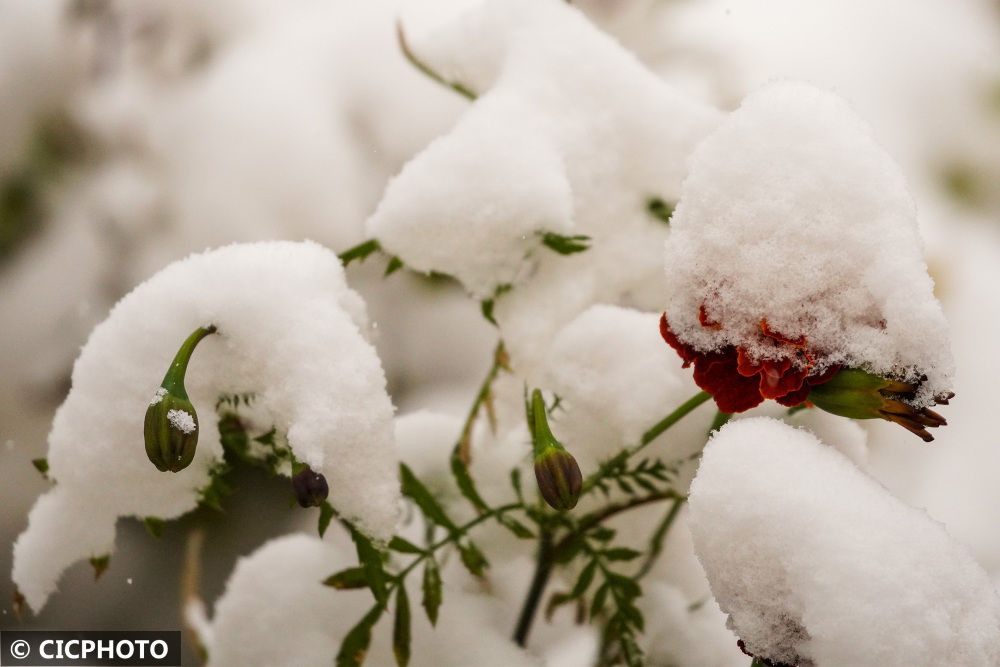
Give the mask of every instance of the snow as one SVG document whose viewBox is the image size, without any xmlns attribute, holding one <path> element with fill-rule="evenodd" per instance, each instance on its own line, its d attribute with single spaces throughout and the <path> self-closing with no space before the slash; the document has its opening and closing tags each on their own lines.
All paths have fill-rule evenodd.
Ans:
<svg viewBox="0 0 1000 667">
<path fill-rule="evenodd" d="M 480 4 L 457 20 L 409 40 L 412 51 L 436 71 L 473 88 L 480 95 L 456 127 L 407 164 L 390 183 L 378 208 L 367 222 L 367 233 L 413 268 L 452 274 L 477 298 L 490 298 L 498 288 L 514 287 L 497 299 L 495 314 L 515 365 L 526 368 L 540 362 L 555 330 L 594 302 L 643 302 L 652 310 L 662 300 L 660 247 L 668 230 L 643 209 L 650 196 L 676 201 L 685 169 L 684 157 L 720 118 L 714 109 L 676 93 L 567 3 L 556 0 L 492 0 Z M 541 243 L 545 232 L 590 236 L 591 248 L 572 256 L 559 255 Z"/>
<path fill-rule="evenodd" d="M 167 419 L 173 427 L 187 434 L 193 433 L 197 427 L 194 416 L 184 410 L 174 409 L 167 412 Z"/>
<path fill-rule="evenodd" d="M 356 564 L 353 548 L 338 532 L 337 537 L 323 541 L 313 536 L 291 535 L 272 540 L 252 554 L 240 559 L 216 606 L 212 626 L 209 665 L 258 664 L 307 665 L 331 664 L 346 633 L 375 603 L 369 590 L 337 590 L 320 584 L 328 575 Z M 462 666 L 473 664 L 517 667 L 541 664 L 494 627 L 489 618 L 494 602 L 486 595 L 476 595 L 445 585 L 438 623 L 432 629 L 420 605 L 419 576 L 413 576 L 409 593 L 413 632 L 411 666 Z M 366 664 L 394 664 L 390 646 L 392 614 L 384 614 L 375 627 Z"/>
<path fill-rule="evenodd" d="M 838 96 L 801 83 L 775 82 L 755 92 L 693 153 L 683 195 L 673 216 L 666 254 L 669 326 L 680 340 L 700 351 L 742 346 L 755 360 L 776 359 L 787 353 L 761 333 L 762 322 L 788 340 L 803 336 L 818 370 L 837 363 L 915 382 L 926 376 L 915 401 L 919 408 L 933 403 L 933 397 L 951 390 L 953 367 L 946 324 L 923 261 L 915 208 L 898 168 L 872 137 L 870 130 Z M 698 315 L 703 308 L 705 319 L 722 327 L 703 326 Z"/>
<path fill-rule="evenodd" d="M 385 388 L 385 378 L 374 348 L 366 341 L 367 319 L 362 299 L 347 287 L 339 261 L 333 253 L 313 243 L 270 242 L 233 245 L 178 261 L 129 293 L 94 331 L 74 367 L 71 392 L 57 413 L 49 438 L 49 475 L 58 484 L 40 499 L 31 514 L 28 528 L 15 543 L 13 578 L 35 611 L 43 606 L 63 569 L 78 559 L 111 553 L 117 516 L 174 518 L 192 509 L 222 453 L 213 413 L 219 395 L 254 393 L 253 409 L 241 415 L 250 433 L 263 434 L 273 427 L 286 437 L 293 454 L 329 480 L 331 504 L 378 540 L 388 539 L 395 527 L 399 499 L 391 404 Z M 161 474 L 148 461 L 141 441 L 148 394 L 161 378 L 181 343 L 194 329 L 214 323 L 219 331 L 201 342 L 192 356 L 185 385 L 201 421 L 198 449 L 191 466 L 178 474 Z"/>
<path fill-rule="evenodd" d="M 163 400 L 163 397 L 167 394 L 167 390 L 163 387 L 158 387 L 149 403 L 150 406 L 155 405 L 159 403 Z"/>
<path fill-rule="evenodd" d="M 664 345 L 658 330 L 659 315 L 613 305 L 593 305 L 561 328 L 555 336 L 547 356 L 542 386 L 560 397 L 563 401 L 553 415 L 553 428 L 585 470 L 615 454 L 621 446 L 637 444 L 642 434 L 671 411 L 699 391 L 689 375 L 675 364 L 673 351 Z M 668 460 L 679 458 L 702 446 L 709 423 L 706 411 L 703 418 L 692 416 L 673 428 L 668 449 L 654 451 Z"/>
<path fill-rule="evenodd" d="M 780 662 L 803 665 L 992 665 L 1000 662 L 1000 600 L 987 574 L 953 538 L 924 512 L 903 504 L 834 449 L 824 445 L 809 433 L 767 418 L 752 418 L 727 424 L 708 444 L 690 494 L 691 528 L 696 552 L 705 569 L 718 604 L 730 616 L 730 627 L 743 639 L 751 652 Z"/>
</svg>

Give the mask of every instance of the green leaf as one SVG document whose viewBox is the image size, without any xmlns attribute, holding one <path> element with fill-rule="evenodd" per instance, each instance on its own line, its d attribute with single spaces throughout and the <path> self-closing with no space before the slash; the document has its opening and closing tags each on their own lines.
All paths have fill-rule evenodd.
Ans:
<svg viewBox="0 0 1000 667">
<path fill-rule="evenodd" d="M 200 490 L 200 504 L 223 513 L 222 501 L 232 493 L 232 488 L 225 482 L 224 477 L 230 470 L 227 464 L 222 463 L 215 466 L 210 472 L 210 481 L 208 485 Z"/>
<path fill-rule="evenodd" d="M 521 480 L 521 469 L 516 467 L 510 471 L 510 482 L 518 500 L 522 504 L 524 504 L 522 485 Z M 529 424 L 533 421 L 529 420 Z"/>
<path fill-rule="evenodd" d="M 397 664 L 401 667 L 406 667 L 410 658 L 411 632 L 411 615 L 408 597 L 404 583 L 400 582 L 397 590 L 396 605 L 396 611 L 393 630 L 393 650 Z"/>
<path fill-rule="evenodd" d="M 542 241 L 545 246 L 554 251 L 562 255 L 568 255 L 581 252 L 589 249 L 591 240 L 589 236 L 583 235 L 562 235 L 550 232 L 547 232 L 542 235 Z"/>
<path fill-rule="evenodd" d="M 96 582 L 100 577 L 109 566 L 110 558 L 110 554 L 98 557 L 93 557 L 89 560 L 94 570 L 95 575 L 94 578 Z"/>
<path fill-rule="evenodd" d="M 402 553 L 418 554 L 422 554 L 425 550 L 417 546 L 404 538 L 395 535 L 390 541 L 388 545 L 389 549 Z"/>
<path fill-rule="evenodd" d="M 394 256 L 390 258 L 390 259 L 385 270 L 383 277 L 387 277 L 391 275 L 404 267 L 402 260 L 398 256 Z"/>
<path fill-rule="evenodd" d="M 45 479 L 48 479 L 49 464 L 48 463 L 47 458 L 37 458 L 30 461 L 33 465 Z"/>
<path fill-rule="evenodd" d="M 619 548 L 614 548 L 603 551 L 602 554 L 608 561 L 630 561 L 642 555 L 641 552 L 628 548 L 621 547 Z"/>
<path fill-rule="evenodd" d="M 499 523 L 508 529 L 519 539 L 532 539 L 536 536 L 532 531 L 523 524 L 512 518 L 505 515 L 499 515 L 497 519 Z"/>
<path fill-rule="evenodd" d="M 226 452 L 232 452 L 238 459 L 244 459 L 248 457 L 249 438 L 238 415 L 232 412 L 227 412 L 221 415 L 217 423 L 221 443 Z M 228 399 L 226 397 L 222 397 L 219 404 Z"/>
<path fill-rule="evenodd" d="M 482 498 L 476 489 L 475 484 L 465 464 L 462 460 L 460 452 L 460 447 L 456 447 L 453 451 L 450 458 L 450 464 L 452 473 L 458 487 L 463 496 L 475 507 L 478 512 L 484 512 L 489 510 L 489 506 Z"/>
<path fill-rule="evenodd" d="M 437 563 L 432 559 L 428 559 L 424 570 L 422 587 L 423 591 L 422 605 L 426 612 L 428 618 L 432 625 L 436 625 L 439 608 L 442 602 L 442 582 Z"/>
<path fill-rule="evenodd" d="M 607 542 L 613 539 L 616 534 L 615 530 L 603 526 L 599 526 L 589 532 L 588 536 L 593 539 L 603 542 Z"/>
<path fill-rule="evenodd" d="M 323 581 L 323 585 L 332 587 L 339 590 L 363 588 L 368 585 L 364 567 L 352 567 L 340 571 L 328 577 Z"/>
<path fill-rule="evenodd" d="M 574 587 L 569 595 L 573 598 L 579 598 L 586 592 L 593 580 L 598 563 L 597 559 L 592 559 L 583 569 Z"/>
<path fill-rule="evenodd" d="M 268 446 L 275 446 L 276 429 L 272 427 L 269 431 L 259 436 L 253 438 L 254 441 Z"/>
<path fill-rule="evenodd" d="M 630 603 L 628 604 L 624 604 L 619 607 L 619 612 L 627 619 L 630 624 L 641 632 L 644 630 L 644 618 L 639 609 Z"/>
<path fill-rule="evenodd" d="M 321 538 L 323 537 L 332 519 L 335 515 L 335 510 L 329 502 L 324 500 L 321 504 L 318 522 L 318 533 Z"/>
<path fill-rule="evenodd" d="M 457 530 L 457 526 L 445 513 L 442 507 L 427 489 L 405 464 L 401 462 L 400 466 L 402 486 L 402 493 L 414 501 L 429 520 L 453 531 Z"/>
<path fill-rule="evenodd" d="M 161 538 L 164 530 L 165 524 L 164 520 L 156 517 L 145 517 L 143 521 L 148 532 L 155 538 Z"/>
<path fill-rule="evenodd" d="M 363 663 L 371 641 L 371 632 L 382 611 L 382 605 L 376 605 L 351 629 L 345 637 L 336 658 L 336 667 L 358 667 Z"/>
<path fill-rule="evenodd" d="M 371 254 L 381 249 L 379 242 L 375 239 L 370 239 L 339 254 L 338 256 L 343 266 L 346 267 L 354 260 L 363 261 Z"/>
<path fill-rule="evenodd" d="M 639 584 L 629 577 L 613 572 L 605 571 L 605 575 L 608 583 L 619 591 L 621 595 L 629 599 L 638 598 L 641 594 L 641 588 Z"/>
<path fill-rule="evenodd" d="M 551 595 L 545 609 L 545 617 L 547 621 L 551 622 L 553 615 L 557 608 L 575 600 L 571 594 L 564 592 L 556 592 Z"/>
<path fill-rule="evenodd" d="M 669 225 L 675 208 L 675 206 L 658 197 L 652 197 L 646 201 L 646 210 L 649 215 L 662 222 Z"/>
<path fill-rule="evenodd" d="M 495 304 L 495 300 L 492 298 L 481 301 L 480 307 L 481 305 L 481 312 L 484 318 L 495 326 L 499 326 L 493 314 Z"/>
<path fill-rule="evenodd" d="M 375 547 L 369 538 L 351 525 L 351 536 L 355 544 L 359 562 L 364 570 L 367 583 L 379 605 L 384 607 L 388 600 L 388 593 L 386 583 L 386 575 L 383 569 L 381 554 Z"/>
<path fill-rule="evenodd" d="M 597 590 L 592 601 L 589 612 L 590 619 L 595 619 L 603 610 L 610 587 L 609 583 L 605 581 Z"/>
<path fill-rule="evenodd" d="M 480 550 L 471 541 L 466 544 L 458 543 L 457 546 L 459 550 L 461 560 L 470 573 L 478 577 L 482 577 L 485 572 L 485 568 L 488 567 L 488 561 Z"/>
</svg>

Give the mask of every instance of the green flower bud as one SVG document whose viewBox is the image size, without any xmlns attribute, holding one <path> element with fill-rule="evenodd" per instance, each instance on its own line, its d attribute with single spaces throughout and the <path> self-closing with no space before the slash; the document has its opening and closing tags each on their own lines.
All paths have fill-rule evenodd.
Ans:
<svg viewBox="0 0 1000 667">
<path fill-rule="evenodd" d="M 179 472 L 190 464 L 195 454 L 199 430 L 197 413 L 187 395 L 184 383 L 187 366 L 194 349 L 202 339 L 216 331 L 214 326 L 198 329 L 187 338 L 179 350 L 146 411 L 144 423 L 144 438 L 147 457 L 161 471 Z"/>
<path fill-rule="evenodd" d="M 320 506 L 327 497 L 329 492 L 328 483 L 323 475 L 314 471 L 307 465 L 298 473 L 293 476 L 291 481 L 296 498 L 300 506 L 304 508 Z"/>
<path fill-rule="evenodd" d="M 812 387 L 807 400 L 823 410 L 837 415 L 854 419 L 882 418 L 901 425 L 927 442 L 933 441 L 933 436 L 925 429 L 947 425 L 946 420 L 939 414 L 927 408 L 918 409 L 903 401 L 912 400 L 919 385 L 891 380 L 854 368 L 840 369 L 829 381 Z M 954 393 L 935 398 L 935 403 L 946 404 Z"/>
<path fill-rule="evenodd" d="M 547 421 L 547 415 L 543 398 L 539 390 L 535 389 L 532 394 L 529 412 L 529 425 L 533 440 L 535 476 L 541 496 L 552 508 L 562 511 L 569 510 L 576 506 L 580 495 L 582 483 L 582 475 L 575 458 L 554 438 Z"/>
</svg>

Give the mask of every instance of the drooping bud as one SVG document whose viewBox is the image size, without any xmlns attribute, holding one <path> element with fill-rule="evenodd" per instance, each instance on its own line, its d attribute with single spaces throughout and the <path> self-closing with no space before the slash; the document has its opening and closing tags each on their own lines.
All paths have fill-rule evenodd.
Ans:
<svg viewBox="0 0 1000 667">
<path fill-rule="evenodd" d="M 314 471 L 307 465 L 303 469 L 292 477 L 292 486 L 299 505 L 304 508 L 320 506 L 327 497 L 329 492 L 328 483 L 323 475 Z"/>
<path fill-rule="evenodd" d="M 582 475 L 576 460 L 554 437 L 548 424 L 545 404 L 540 391 L 536 388 L 532 393 L 529 411 L 529 426 L 533 440 L 535 476 L 541 496 L 552 508 L 562 511 L 572 509 L 578 502 L 582 484 Z"/>
<path fill-rule="evenodd" d="M 896 423 L 922 438 L 926 442 L 933 441 L 933 436 L 925 429 L 947 425 L 946 419 L 928 408 L 916 408 L 906 402 L 913 399 L 918 386 L 910 383 L 890 380 L 853 367 L 839 370 L 829 381 L 811 388 L 807 401 L 830 413 L 854 419 L 882 418 Z M 934 398 L 936 403 L 946 404 L 954 394 Z"/>
<path fill-rule="evenodd" d="M 198 439 L 198 417 L 193 405 L 187 395 L 184 383 L 187 366 L 194 349 L 202 339 L 216 331 L 215 325 L 198 329 L 187 338 L 179 350 L 146 411 L 144 423 L 144 439 L 148 459 L 161 471 L 177 472 L 187 467 L 193 459 Z"/>
</svg>

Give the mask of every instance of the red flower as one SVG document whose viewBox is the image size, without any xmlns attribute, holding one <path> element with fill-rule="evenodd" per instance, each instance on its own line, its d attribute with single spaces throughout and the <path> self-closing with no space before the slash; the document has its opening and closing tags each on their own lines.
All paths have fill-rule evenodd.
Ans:
<svg viewBox="0 0 1000 667">
<path fill-rule="evenodd" d="M 765 399 L 772 399 L 790 408 L 808 402 L 828 412 L 853 419 L 881 418 L 897 423 L 927 441 L 934 440 L 926 428 L 946 425 L 945 418 L 926 407 L 916 408 L 911 405 L 919 385 L 884 378 L 857 368 L 843 368 L 837 363 L 818 373 L 813 357 L 808 350 L 805 336 L 792 339 L 772 330 L 765 318 L 760 321 L 761 341 L 773 345 L 776 358 L 757 360 L 742 346 L 729 345 L 710 352 L 700 352 L 678 339 L 671 329 L 664 313 L 659 324 L 662 338 L 682 357 L 684 368 L 694 364 L 693 378 L 699 387 L 712 395 L 720 411 L 727 413 L 743 412 L 760 404 Z M 710 320 L 701 305 L 698 316 L 699 323 L 705 328 L 722 329 L 721 323 Z M 946 404 L 954 394 L 950 393 L 935 397 L 935 403 Z"/>
<path fill-rule="evenodd" d="M 703 353 L 680 341 L 671 330 L 664 314 L 660 322 L 660 331 L 665 341 L 679 353 L 686 367 L 694 364 L 694 380 L 698 386 L 712 395 L 720 411 L 728 413 L 743 412 L 760 404 L 765 399 L 773 399 L 785 406 L 792 407 L 806 402 L 811 387 L 829 381 L 840 367 L 833 366 L 821 373 L 815 372 L 813 359 L 806 350 L 806 340 L 804 336 L 797 339 L 790 339 L 770 329 L 766 319 L 761 319 L 761 334 L 785 355 L 776 360 L 766 359 L 756 362 L 743 347 L 727 346 L 719 350 Z M 705 328 L 720 329 L 721 323 L 709 321 L 703 305 L 699 310 L 699 321 Z"/>
</svg>

